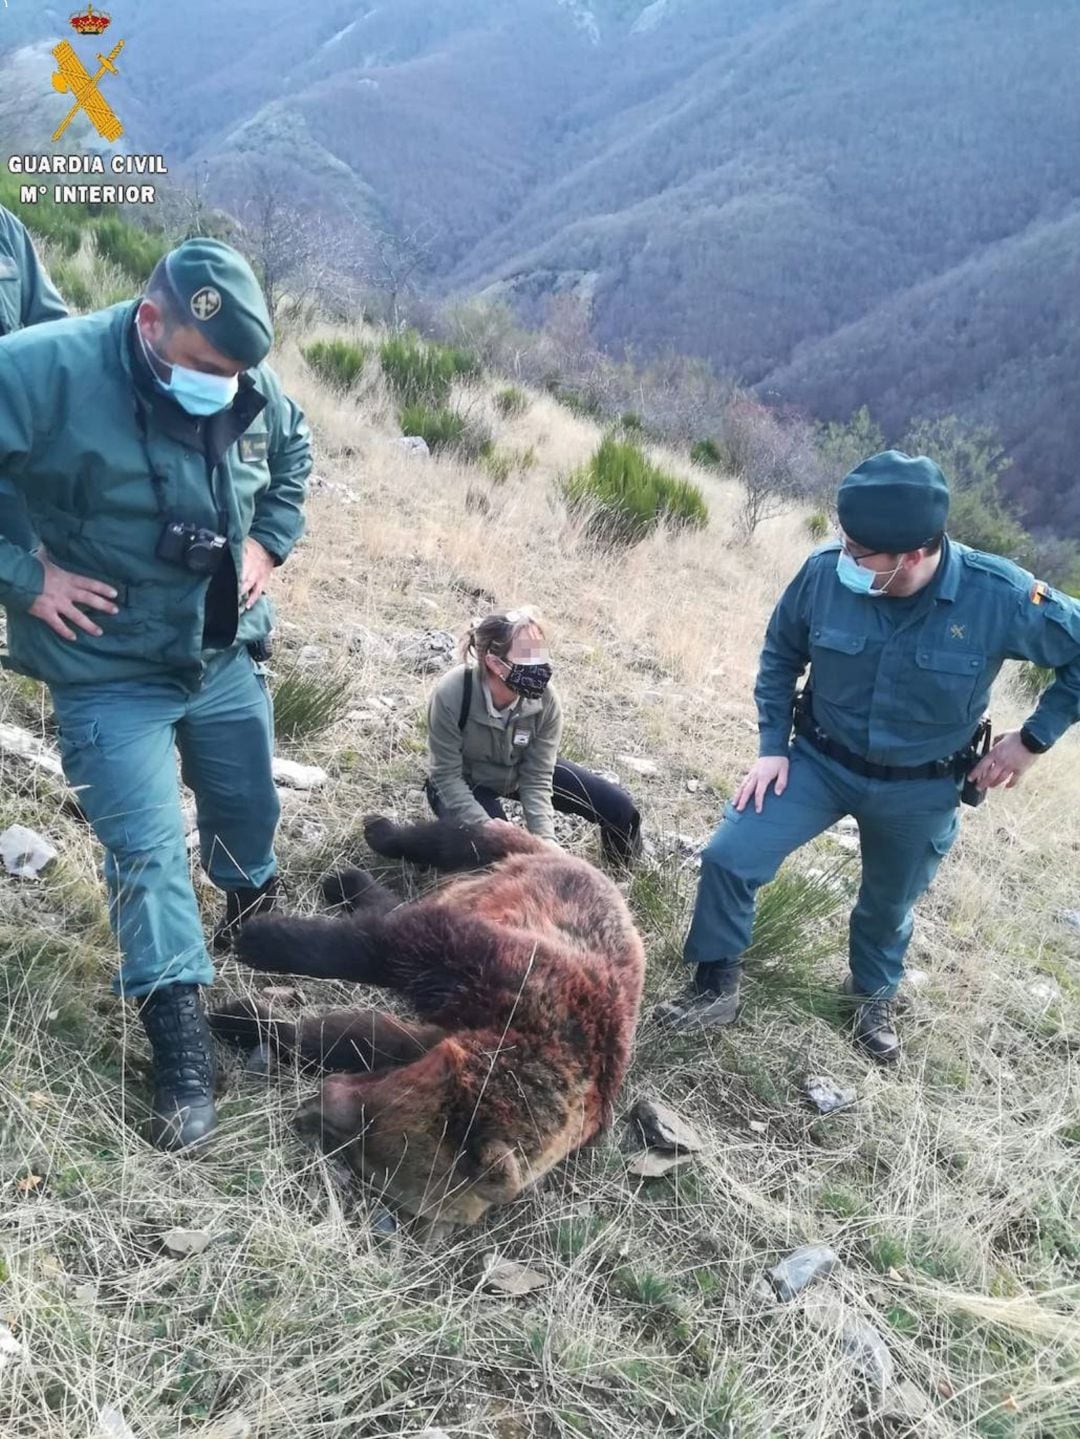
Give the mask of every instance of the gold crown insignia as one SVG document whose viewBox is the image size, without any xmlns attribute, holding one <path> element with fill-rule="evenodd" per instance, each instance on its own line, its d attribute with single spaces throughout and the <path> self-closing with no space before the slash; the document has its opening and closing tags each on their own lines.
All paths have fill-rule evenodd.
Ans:
<svg viewBox="0 0 1080 1439">
<path fill-rule="evenodd" d="M 106 14 L 93 11 L 92 5 L 88 4 L 85 11 L 70 16 L 69 22 L 72 28 L 82 35 L 100 36 L 111 24 L 111 17 Z"/>
</svg>

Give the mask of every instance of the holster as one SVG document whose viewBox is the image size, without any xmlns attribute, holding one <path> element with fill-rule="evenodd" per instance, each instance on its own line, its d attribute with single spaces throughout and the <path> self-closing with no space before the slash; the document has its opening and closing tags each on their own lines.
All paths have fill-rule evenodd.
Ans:
<svg viewBox="0 0 1080 1439">
<path fill-rule="evenodd" d="M 958 779 L 962 779 L 961 802 L 971 807 L 978 807 L 986 799 L 987 791 L 978 787 L 969 777 L 971 771 L 982 757 L 988 753 L 992 744 L 992 724 L 988 717 L 983 718 L 969 747 L 961 753 L 958 759 Z"/>
</svg>

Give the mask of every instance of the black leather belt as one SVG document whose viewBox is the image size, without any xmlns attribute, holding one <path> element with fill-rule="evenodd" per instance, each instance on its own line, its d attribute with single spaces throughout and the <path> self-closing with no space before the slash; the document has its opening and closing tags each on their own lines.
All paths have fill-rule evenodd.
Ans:
<svg viewBox="0 0 1080 1439">
<path fill-rule="evenodd" d="M 915 766 L 894 766 L 877 764 L 849 750 L 826 734 L 813 719 L 808 691 L 804 690 L 796 698 L 794 709 L 794 726 L 796 734 L 807 740 L 814 748 L 847 769 L 865 778 L 890 781 L 935 779 L 949 777 L 959 779 L 965 775 L 977 756 L 977 746 L 989 722 L 982 722 L 967 745 L 950 755 L 939 760 Z"/>
</svg>

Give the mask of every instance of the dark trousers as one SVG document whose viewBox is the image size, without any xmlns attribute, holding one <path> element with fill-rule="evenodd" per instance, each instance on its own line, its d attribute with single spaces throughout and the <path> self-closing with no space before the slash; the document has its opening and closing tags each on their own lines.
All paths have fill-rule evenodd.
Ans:
<svg viewBox="0 0 1080 1439">
<path fill-rule="evenodd" d="M 623 789 L 589 770 L 561 758 L 556 764 L 553 776 L 553 805 L 556 811 L 576 815 L 600 826 L 602 850 L 608 859 L 624 863 L 636 857 L 640 849 L 640 816 L 630 795 Z M 485 786 L 476 786 L 471 792 L 492 819 L 506 819 L 500 796 Z M 424 787 L 432 810 L 438 817 L 445 811 L 442 802 L 429 778 Z M 505 797 L 517 800 L 517 793 Z"/>
</svg>

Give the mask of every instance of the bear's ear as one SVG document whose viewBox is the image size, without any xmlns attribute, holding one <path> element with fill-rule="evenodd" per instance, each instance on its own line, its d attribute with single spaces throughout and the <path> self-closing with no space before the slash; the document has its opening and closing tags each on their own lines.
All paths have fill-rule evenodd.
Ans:
<svg viewBox="0 0 1080 1439">
<path fill-rule="evenodd" d="M 493 1203 L 505 1203 L 517 1197 L 525 1186 L 517 1158 L 512 1148 L 502 1140 L 492 1140 L 480 1145 L 465 1156 L 465 1161 L 473 1176 L 472 1187 L 477 1194 Z"/>
</svg>

